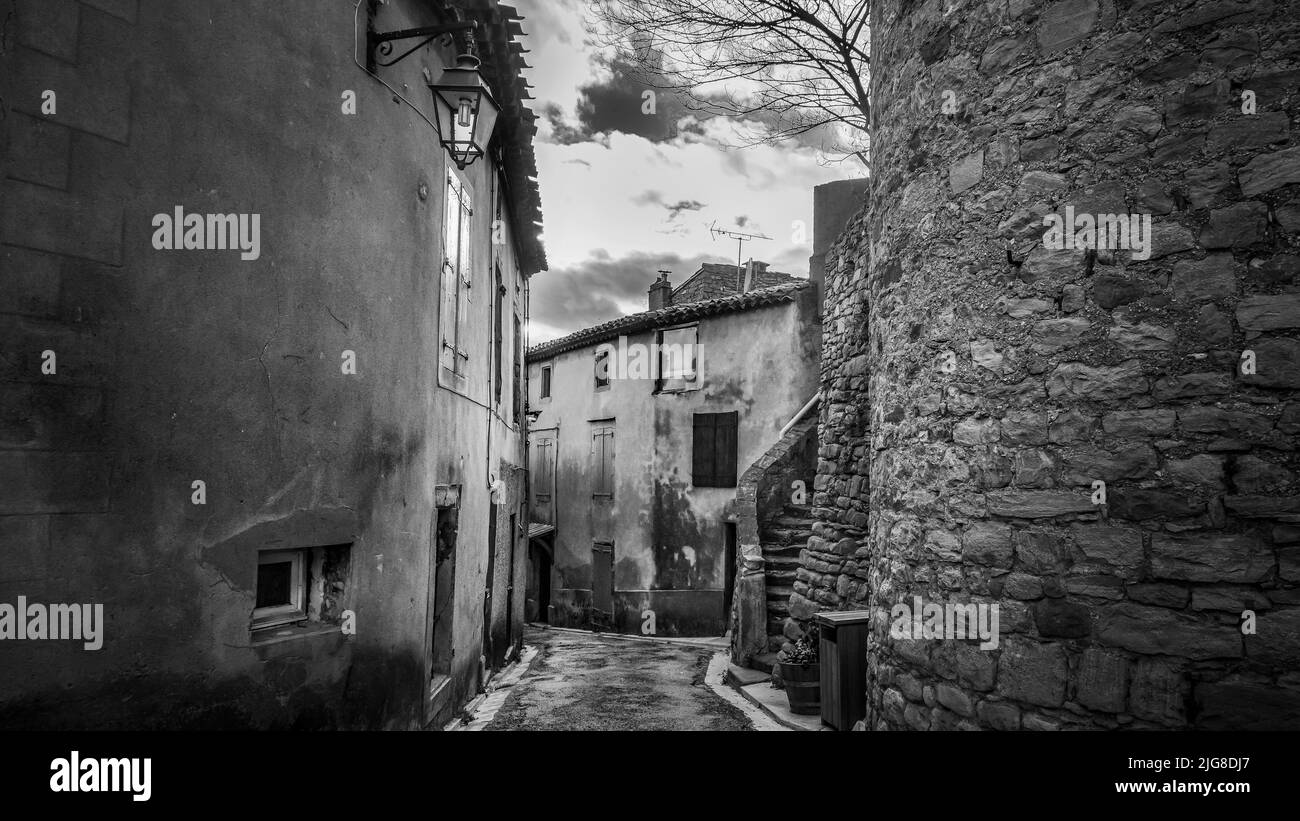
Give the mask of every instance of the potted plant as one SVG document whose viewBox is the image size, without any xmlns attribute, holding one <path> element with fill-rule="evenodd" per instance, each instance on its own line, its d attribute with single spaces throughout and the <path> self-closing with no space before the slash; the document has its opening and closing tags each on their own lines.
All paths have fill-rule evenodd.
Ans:
<svg viewBox="0 0 1300 821">
<path fill-rule="evenodd" d="M 779 662 L 780 672 L 791 710 L 794 714 L 807 715 L 820 715 L 820 683 L 819 638 L 818 628 L 815 624 L 802 636 L 795 641 L 791 650 L 785 652 L 786 658 Z"/>
</svg>

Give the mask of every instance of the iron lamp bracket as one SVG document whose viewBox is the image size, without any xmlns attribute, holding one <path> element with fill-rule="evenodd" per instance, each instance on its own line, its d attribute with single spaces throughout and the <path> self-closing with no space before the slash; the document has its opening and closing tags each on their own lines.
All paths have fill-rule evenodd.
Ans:
<svg viewBox="0 0 1300 821">
<path fill-rule="evenodd" d="M 369 57 L 375 65 L 385 67 L 393 65 L 431 42 L 438 37 L 477 29 L 477 21 L 457 21 L 444 24 L 381 33 L 370 31 L 367 35 Z M 414 46 L 397 56 L 385 61 L 378 58 L 388 58 L 394 52 L 394 41 L 423 38 Z"/>
</svg>

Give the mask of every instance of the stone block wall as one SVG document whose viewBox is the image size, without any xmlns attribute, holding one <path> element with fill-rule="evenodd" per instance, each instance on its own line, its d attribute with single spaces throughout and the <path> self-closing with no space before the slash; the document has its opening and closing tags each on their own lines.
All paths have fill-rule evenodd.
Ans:
<svg viewBox="0 0 1300 821">
<path fill-rule="evenodd" d="M 817 609 L 874 608 L 868 678 L 869 726 L 875 729 L 1300 728 L 1300 461 L 1294 447 L 1300 427 L 1300 54 L 1300 7 L 1282 2 L 1114 0 L 880 0 L 872 17 L 873 176 L 866 205 L 827 255 L 816 535 L 809 544 L 790 614 L 804 620 Z M 984 651 L 971 641 L 891 639 L 890 608 L 917 596 L 929 601 L 998 604 L 1000 646 Z M 1074 213 L 1150 215 L 1150 250 L 1046 248 L 1043 216 Z"/>
<path fill-rule="evenodd" d="M 818 422 L 810 413 L 792 428 L 742 474 L 738 482 L 735 500 L 726 516 L 735 520 L 737 533 L 737 567 L 730 620 L 732 661 L 743 666 L 754 656 L 765 652 L 768 646 L 765 569 L 762 539 L 763 529 L 781 513 L 793 497 L 795 480 L 805 482 L 805 498 L 812 496 L 812 489 L 807 487 L 807 479 L 813 472 L 816 462 Z"/>
</svg>

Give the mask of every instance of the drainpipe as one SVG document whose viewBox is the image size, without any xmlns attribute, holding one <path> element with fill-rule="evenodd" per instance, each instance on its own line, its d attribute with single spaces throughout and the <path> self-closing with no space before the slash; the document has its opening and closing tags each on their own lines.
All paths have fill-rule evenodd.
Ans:
<svg viewBox="0 0 1300 821">
<path fill-rule="evenodd" d="M 812 408 L 816 406 L 820 397 L 820 392 L 816 392 L 798 412 L 781 430 L 777 439 L 783 438 L 797 423 L 803 419 Z"/>
</svg>

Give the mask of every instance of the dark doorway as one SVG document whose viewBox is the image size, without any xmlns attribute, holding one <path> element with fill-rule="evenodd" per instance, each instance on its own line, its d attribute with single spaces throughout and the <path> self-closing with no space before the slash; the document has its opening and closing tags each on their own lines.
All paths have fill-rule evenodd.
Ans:
<svg viewBox="0 0 1300 821">
<path fill-rule="evenodd" d="M 488 529 L 488 559 L 483 607 L 483 655 L 492 665 L 494 658 L 491 627 L 492 622 L 493 599 L 495 576 L 495 564 L 497 540 L 497 519 L 498 505 L 492 503 L 490 507 Z"/>
<path fill-rule="evenodd" d="M 724 632 L 730 628 L 731 622 L 731 613 L 736 581 L 737 565 L 737 533 L 736 524 L 732 522 L 723 522 L 725 564 L 723 621 Z"/>
<path fill-rule="evenodd" d="M 428 629 L 430 636 L 432 664 L 431 669 L 434 679 L 450 674 L 453 651 L 453 619 L 454 615 L 456 548 L 458 532 L 458 507 L 451 505 L 439 506 L 434 516 L 433 534 L 434 538 L 434 560 L 432 564 L 428 606 Z"/>
<path fill-rule="evenodd" d="M 514 643 L 513 596 L 515 584 L 516 546 L 519 536 L 517 528 L 517 514 L 511 514 L 509 524 L 509 570 L 507 578 L 505 615 L 505 647 L 503 653 L 508 654 Z"/>
<path fill-rule="evenodd" d="M 529 582 L 536 611 L 529 614 L 535 622 L 549 624 L 549 609 L 551 601 L 551 573 L 552 565 L 550 553 L 541 541 L 530 541 L 530 552 L 531 573 Z"/>
<path fill-rule="evenodd" d="M 613 543 L 595 542 L 592 551 L 592 614 L 591 619 L 593 628 L 598 629 L 613 626 Z"/>
</svg>

